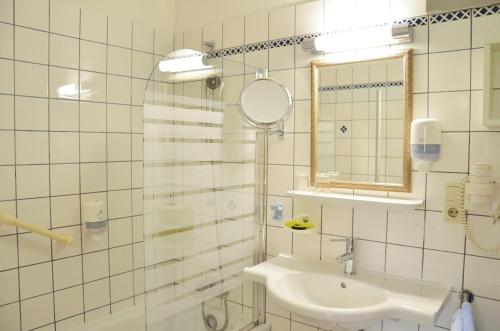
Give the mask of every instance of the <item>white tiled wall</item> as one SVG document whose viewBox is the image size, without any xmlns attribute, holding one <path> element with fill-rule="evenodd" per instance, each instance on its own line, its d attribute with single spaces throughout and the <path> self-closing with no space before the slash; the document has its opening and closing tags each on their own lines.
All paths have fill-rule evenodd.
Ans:
<svg viewBox="0 0 500 331">
<path fill-rule="evenodd" d="M 280 203 L 284 205 L 286 218 L 306 212 L 321 220 L 321 233 L 307 237 L 289 233 L 270 220 L 268 226 L 268 254 L 290 253 L 320 259 L 331 260 L 344 249 L 343 244 L 335 245 L 327 240 L 333 236 L 354 236 L 359 238 L 358 256 L 360 267 L 399 275 L 451 283 L 456 291 L 464 287 L 471 289 L 476 295 L 474 306 L 478 329 L 490 331 L 498 329 L 500 305 L 498 290 L 500 278 L 496 276 L 500 257 L 484 257 L 466 242 L 461 226 L 444 222 L 442 215 L 443 186 L 445 182 L 463 179 L 472 163 L 480 161 L 492 162 L 499 172 L 500 164 L 497 150 L 500 143 L 500 131 L 482 127 L 482 49 L 485 40 L 500 38 L 500 11 L 498 7 L 489 7 L 486 15 L 466 11 L 465 19 L 449 20 L 446 16 L 420 17 L 414 21 L 414 42 L 410 45 L 414 50 L 413 84 L 414 118 L 440 118 L 444 127 L 442 157 L 429 174 L 413 173 L 413 195 L 425 199 L 425 208 L 408 212 L 371 212 L 310 204 L 287 197 L 284 191 L 293 188 L 294 173 L 308 170 L 309 162 L 310 116 L 310 97 L 309 62 L 319 57 L 303 52 L 300 44 L 287 44 L 282 47 L 265 47 L 259 50 L 241 51 L 231 56 L 250 65 L 269 68 L 271 77 L 277 79 L 289 88 L 294 98 L 295 111 L 286 124 L 283 140 L 271 136 L 269 150 L 269 203 Z M 222 47 L 220 40 L 231 41 L 223 47 L 241 46 L 237 41 L 245 40 L 246 45 L 319 32 L 339 30 L 364 21 L 372 22 L 374 18 L 397 19 L 424 15 L 425 8 L 415 1 L 348 1 L 324 0 L 274 10 L 245 17 L 204 27 L 202 31 L 214 31 L 214 36 L 204 35 L 204 39 L 217 40 L 217 49 Z M 287 312 L 269 300 L 267 316 L 275 331 L 317 330 L 317 326 Z M 449 328 L 451 316 L 458 305 L 455 295 L 435 326 L 421 326 L 408 322 L 385 321 L 368 330 L 435 331 Z M 470 221 L 478 239 L 486 245 L 498 244 L 498 225 L 494 226 L 488 218 L 481 216 L 471 216 Z M 402 193 L 381 193 L 398 196 Z M 244 25 L 244 31 L 234 28 Z"/>
<path fill-rule="evenodd" d="M 171 40 L 154 40 L 159 33 L 152 28 L 61 5 L 56 1 L 0 0 L 0 209 L 11 213 L 29 222 L 70 234 L 75 238 L 75 244 L 65 248 L 45 238 L 6 227 L 0 228 L 0 329 L 8 331 L 37 329 L 60 330 L 142 302 L 144 294 L 142 180 L 142 102 L 147 79 L 153 67 L 156 53 L 166 53 Z M 81 204 L 90 199 L 106 200 L 109 230 L 97 244 L 88 240 L 81 226 Z"/>
</svg>

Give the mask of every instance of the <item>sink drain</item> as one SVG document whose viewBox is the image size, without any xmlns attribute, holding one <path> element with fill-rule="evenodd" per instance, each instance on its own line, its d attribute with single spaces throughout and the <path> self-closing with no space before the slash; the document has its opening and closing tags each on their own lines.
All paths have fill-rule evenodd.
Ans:
<svg viewBox="0 0 500 331">
<path fill-rule="evenodd" d="M 344 282 L 343 282 L 339 285 L 343 288 L 346 288 L 347 286 L 348 285 Z M 364 331 L 362 330 L 357 330 L 360 331 Z"/>
</svg>

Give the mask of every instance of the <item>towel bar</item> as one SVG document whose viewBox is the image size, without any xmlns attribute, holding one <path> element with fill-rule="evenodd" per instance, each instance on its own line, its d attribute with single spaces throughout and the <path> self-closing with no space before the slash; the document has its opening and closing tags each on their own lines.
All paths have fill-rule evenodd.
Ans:
<svg viewBox="0 0 500 331">
<path fill-rule="evenodd" d="M 34 224 L 27 223 L 16 218 L 12 215 L 0 211 L 0 225 L 12 225 L 38 234 L 55 240 L 63 245 L 71 245 L 74 241 L 73 237 L 67 234 L 62 233 L 49 230 Z"/>
</svg>

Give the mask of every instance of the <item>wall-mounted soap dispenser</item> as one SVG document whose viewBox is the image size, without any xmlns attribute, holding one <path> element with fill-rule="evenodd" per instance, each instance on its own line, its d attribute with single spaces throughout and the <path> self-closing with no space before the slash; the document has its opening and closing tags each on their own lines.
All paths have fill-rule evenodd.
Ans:
<svg viewBox="0 0 500 331">
<path fill-rule="evenodd" d="M 107 228 L 107 221 L 105 217 L 104 201 L 100 200 L 90 200 L 83 203 L 82 210 L 82 216 L 85 227 L 85 233 L 89 236 L 91 240 L 96 241 L 102 240 L 104 235 Z"/>
<path fill-rule="evenodd" d="M 429 171 L 433 162 L 439 160 L 441 148 L 441 138 L 442 130 L 440 121 L 435 119 L 419 119 L 413 121 L 411 124 L 411 156 L 414 162 L 414 166 L 416 170 L 425 172 Z"/>
</svg>

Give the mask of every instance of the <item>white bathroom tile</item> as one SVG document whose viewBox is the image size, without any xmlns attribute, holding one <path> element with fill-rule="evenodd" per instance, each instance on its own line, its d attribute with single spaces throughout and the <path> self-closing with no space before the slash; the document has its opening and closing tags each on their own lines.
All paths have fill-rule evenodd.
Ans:
<svg viewBox="0 0 500 331">
<path fill-rule="evenodd" d="M 352 229 L 353 209 L 344 207 L 336 206 L 329 206 L 325 205 L 323 209 L 322 225 L 322 229 L 324 233 L 326 233 L 341 236 L 352 236 Z"/>
<path fill-rule="evenodd" d="M 353 234 L 356 237 L 363 239 L 381 241 L 386 241 L 387 217 L 387 212 L 377 212 L 372 210 L 354 209 Z"/>
<path fill-rule="evenodd" d="M 16 198 L 16 183 L 15 166 L 0 166 L 0 180 L 3 184 L 2 183 L 3 188 L 0 193 L 0 200 L 8 200 Z"/>
<path fill-rule="evenodd" d="M 81 40 L 80 43 L 80 65 L 81 69 L 102 72 L 106 72 L 106 45 L 89 41 Z"/>
<path fill-rule="evenodd" d="M 266 41 L 268 38 L 268 12 L 260 12 L 262 13 L 257 13 L 245 16 L 245 44 L 250 44 L 258 42 Z"/>
<path fill-rule="evenodd" d="M 115 133 L 111 133 L 107 135 L 107 142 L 108 158 L 107 156 L 108 161 L 131 161 L 131 139 L 130 134 Z"/>
<path fill-rule="evenodd" d="M 144 102 L 145 90 L 146 90 L 148 81 L 144 79 L 139 79 L 133 78 L 132 81 L 132 99 L 131 101 L 133 105 L 138 106 L 142 106 Z M 128 100 L 127 103 L 131 103 Z"/>
<path fill-rule="evenodd" d="M 111 45 L 123 47 L 128 48 L 132 48 L 132 22 L 123 18 L 111 17 L 111 15 L 108 19 L 108 43 Z"/>
<path fill-rule="evenodd" d="M 311 132 L 311 100 L 301 100 L 294 103 L 295 125 L 295 132 Z"/>
<path fill-rule="evenodd" d="M 173 50 L 173 34 L 171 31 L 167 31 L 166 29 L 157 28 L 155 29 L 154 52 L 156 54 L 165 55 L 169 53 Z M 207 39 L 210 40 L 214 40 L 212 39 Z M 219 45 L 220 47 L 220 42 Z"/>
<path fill-rule="evenodd" d="M 108 163 L 108 189 L 110 190 L 131 189 L 131 162 L 114 162 L 112 163 Z"/>
<path fill-rule="evenodd" d="M 110 301 L 109 284 L 109 279 L 99 280 L 94 282 L 88 283 L 84 285 L 84 292 L 85 312 L 105 305 L 109 305 Z M 110 309 L 107 306 L 106 309 Z"/>
<path fill-rule="evenodd" d="M 144 112 L 143 107 L 133 106 L 131 111 L 132 111 L 131 117 L 132 117 L 131 121 L 132 133 L 143 133 L 144 131 Z"/>
<path fill-rule="evenodd" d="M 471 37 L 471 19 L 464 19 L 462 20 L 457 20 L 449 22 L 432 24 L 429 25 L 429 34 L 430 36 L 429 49 L 431 53 L 436 52 L 449 51 L 467 49 L 470 47 Z"/>
<path fill-rule="evenodd" d="M 362 240 L 357 240 L 358 260 L 358 267 L 361 269 L 381 272 L 385 272 L 385 263 L 386 245 L 385 243 L 381 243 Z"/>
<path fill-rule="evenodd" d="M 422 269 L 422 259 L 423 249 L 389 244 L 387 246 L 387 257 L 386 272 L 391 274 L 405 277 L 409 277 L 419 279 L 421 275 Z"/>
<path fill-rule="evenodd" d="M 281 137 L 275 136 L 271 136 L 269 139 L 269 151 L 268 149 L 269 164 L 286 164 L 290 165 L 293 164 L 293 152 L 294 138 L 293 134 L 285 134 Z"/>
<path fill-rule="evenodd" d="M 73 68 L 77 69 L 79 65 L 79 39 L 52 34 L 50 36 L 50 64 L 63 67 Z"/>
<path fill-rule="evenodd" d="M 427 211 L 426 214 L 425 240 L 424 247 L 426 248 L 451 252 L 460 253 L 464 253 L 464 239 L 463 228 L 461 224 L 447 222 L 444 218 L 442 212 L 435 212 Z"/>
<path fill-rule="evenodd" d="M 23 330 L 31 330 L 48 324 L 54 322 L 54 313 L 53 298 L 52 294 L 45 294 L 47 295 L 40 296 L 33 298 L 27 300 L 21 301 L 21 313 Z"/>
<path fill-rule="evenodd" d="M 126 77 L 117 76 L 111 75 L 107 75 L 107 100 L 109 103 L 126 104 L 130 104 L 131 100 L 131 79 Z"/>
<path fill-rule="evenodd" d="M 107 17 L 99 13 L 92 12 L 88 10 L 82 9 L 81 12 L 81 38 L 87 40 L 104 43 L 108 42 L 107 41 Z"/>
<path fill-rule="evenodd" d="M 108 46 L 107 57 L 107 72 L 111 74 L 127 76 L 131 76 L 132 51 L 128 49 L 122 48 L 120 47 Z"/>
<path fill-rule="evenodd" d="M 452 285 L 454 290 L 457 291 L 461 289 L 462 285 L 462 280 L 464 256 L 460 254 L 430 250 L 425 249 L 424 252 L 423 279 L 440 283 Z"/>
<path fill-rule="evenodd" d="M 106 115 L 107 115 L 106 108 L 106 104 L 102 103 L 86 102 L 80 102 L 80 130 L 87 132 L 106 132 L 106 126 L 107 122 Z"/>
<path fill-rule="evenodd" d="M 49 157 L 49 152 L 48 133 L 46 132 L 16 131 L 16 164 L 41 164 L 48 163 Z"/>
<path fill-rule="evenodd" d="M 111 104 L 107 106 L 107 132 L 130 132 L 131 128 L 131 107 L 122 105 L 111 105 Z"/>
<path fill-rule="evenodd" d="M 20 285 L 20 290 L 21 300 L 44 294 L 48 293 L 52 291 L 52 264 L 49 262 L 26 267 L 24 267 L 19 269 Z"/>
<path fill-rule="evenodd" d="M 63 164 L 59 165 L 51 165 L 50 170 L 50 175 L 51 195 L 55 196 L 58 195 L 63 195 L 74 194 L 79 193 L 79 166 L 76 164 Z"/>
<path fill-rule="evenodd" d="M 2 145 L 0 145 L 0 165 L 15 165 L 15 151 L 14 144 L 15 140 L 14 138 L 15 136 L 13 131 L 0 131 L 0 141 L 2 141 Z"/>
<path fill-rule="evenodd" d="M 106 190 L 106 177 L 107 179 L 106 164 L 104 163 L 91 163 L 87 164 L 81 164 L 80 170 L 81 178 L 81 192 L 97 192 Z"/>
<path fill-rule="evenodd" d="M 133 236 L 133 242 L 139 242 L 144 240 L 144 217 L 142 216 L 136 216 L 132 218 Z"/>
<path fill-rule="evenodd" d="M 67 5 L 56 1 L 51 1 L 50 6 L 50 28 L 51 32 L 73 37 L 79 37 L 80 31 L 80 9 L 76 7 Z"/>
<path fill-rule="evenodd" d="M 266 323 L 270 325 L 273 331 L 286 331 L 290 330 L 291 325 L 291 321 L 289 319 L 273 315 L 268 313 L 267 315 L 266 313 Z"/>
<path fill-rule="evenodd" d="M 426 0 L 400 0 L 395 2 L 391 2 L 391 18 L 396 19 L 404 18 L 409 17 L 414 17 L 426 14 Z"/>
<path fill-rule="evenodd" d="M 151 53 L 153 52 L 154 34 L 153 28 L 141 24 L 133 23 L 133 38 L 132 47 L 134 50 L 138 50 L 146 52 Z"/>
<path fill-rule="evenodd" d="M 311 139 L 310 134 L 306 133 L 295 133 L 294 147 L 295 151 L 294 152 L 294 165 L 310 166 L 310 155 Z"/>
<path fill-rule="evenodd" d="M 82 285 L 73 287 L 58 291 L 54 292 L 55 316 L 56 320 L 60 320 L 83 313 L 83 289 Z"/>
<path fill-rule="evenodd" d="M 52 227 L 60 227 L 80 224 L 80 199 L 78 195 L 71 195 L 69 196 L 51 197 L 51 215 Z"/>
<path fill-rule="evenodd" d="M 292 232 L 288 231 L 281 227 L 275 227 L 267 226 L 267 254 L 272 256 L 276 256 L 280 254 L 292 254 Z"/>
<path fill-rule="evenodd" d="M 108 215 L 110 219 L 121 218 L 131 216 L 131 190 L 121 190 L 119 191 L 112 191 L 108 192 Z"/>
<path fill-rule="evenodd" d="M 335 31 L 344 30 L 352 26 L 353 22 L 351 21 L 355 14 L 355 2 L 350 1 L 336 0 L 325 0 L 325 31 Z"/>
<path fill-rule="evenodd" d="M 50 83 L 49 88 L 49 95 L 51 98 L 72 99 L 78 99 L 79 95 L 78 80 L 79 75 L 77 70 L 54 67 L 50 67 L 49 72 L 49 79 Z"/>
<path fill-rule="evenodd" d="M 50 132 L 50 163 L 75 163 L 79 161 L 79 133 L 61 132 Z"/>
<path fill-rule="evenodd" d="M 315 260 L 319 259 L 320 255 L 320 246 L 321 242 L 319 234 L 310 234 L 293 233 L 293 255 L 299 257 L 310 259 L 315 259 Z"/>
<path fill-rule="evenodd" d="M 292 6 L 285 7 L 274 9 L 269 12 L 269 40 L 284 38 L 293 36 L 295 31 L 295 8 L 296 7 Z"/>
<path fill-rule="evenodd" d="M 294 97 L 295 85 L 295 70 L 283 70 L 273 71 L 269 72 L 269 77 L 270 77 L 278 81 L 286 87 L 292 96 L 292 98 Z"/>
<path fill-rule="evenodd" d="M 443 131 L 468 131 L 470 108 L 470 92 L 444 92 L 442 93 L 433 93 L 429 94 L 429 117 L 437 119 L 441 121 Z"/>
<path fill-rule="evenodd" d="M 9 236 L 4 236 L 0 237 L 0 247 L 4 253 L 1 261 L 0 259 L 0 269 L 1 271 L 14 268 L 17 268 L 18 264 L 18 257 L 17 240 L 15 235 L 11 235 Z"/>
<path fill-rule="evenodd" d="M 15 111 L 16 129 L 19 130 L 48 130 L 48 117 L 47 113 L 48 109 L 48 102 L 46 99 L 27 97 L 15 97 L 15 101 L 16 113 Z"/>
<path fill-rule="evenodd" d="M 136 304 L 140 303 L 139 302 L 138 298 L 139 299 L 138 295 L 144 293 L 145 282 L 144 275 L 144 269 L 136 269 L 138 270 L 134 270 L 134 294 L 136 295 L 135 300 L 136 298 Z"/>
<path fill-rule="evenodd" d="M 14 53 L 13 54 L 14 46 L 14 39 L 13 26 L 9 24 L 0 23 L 0 42 L 2 45 L 2 49 L 0 49 L 0 57 L 4 58 L 13 59 Z"/>
<path fill-rule="evenodd" d="M 432 165 L 432 169 L 436 171 L 440 171 L 457 172 L 466 173 L 468 168 L 468 150 L 463 147 L 467 146 L 469 141 L 469 133 L 455 133 L 449 132 L 442 134 L 442 146 L 440 159 Z"/>
<path fill-rule="evenodd" d="M 477 243 L 484 247 L 497 247 L 498 245 L 497 241 L 500 235 L 500 229 L 492 222 L 490 217 L 486 216 L 481 216 L 469 215 L 468 218 L 469 227 L 474 236 Z M 468 240 L 466 242 L 466 253 L 471 255 L 500 258 L 500 252 L 495 254 L 486 254 L 478 249 Z"/>
<path fill-rule="evenodd" d="M 16 41 L 15 46 L 15 58 L 18 60 L 43 64 L 48 64 L 49 44 L 49 37 L 48 33 L 36 30 L 19 27 L 15 27 L 15 34 Z"/>
<path fill-rule="evenodd" d="M 111 277 L 110 284 L 111 282 L 111 303 L 123 300 L 129 298 L 133 295 L 133 272 L 129 272 L 123 274 Z"/>
<path fill-rule="evenodd" d="M 82 253 L 81 244 L 82 230 L 80 224 L 75 226 L 65 227 L 63 231 L 74 239 L 74 243 L 69 247 L 65 247 L 54 241 L 52 241 L 52 253 L 53 259 L 59 259 L 73 256 L 77 256 Z"/>
<path fill-rule="evenodd" d="M 296 322 L 292 321 L 291 324 L 291 331 L 317 331 L 317 328 L 315 327 L 309 326 L 309 325 Z"/>
<path fill-rule="evenodd" d="M 16 94 L 19 95 L 31 96 L 40 97 L 48 97 L 48 67 L 44 65 L 33 64 L 29 63 L 20 62 L 16 62 L 15 66 L 16 76 Z"/>
<path fill-rule="evenodd" d="M 424 231 L 424 211 L 415 210 L 411 211 L 393 211 L 388 213 L 388 222 L 387 241 L 391 243 L 419 247 L 423 247 Z"/>
<path fill-rule="evenodd" d="M 244 44 L 244 20 L 242 16 L 230 19 L 223 21 L 223 47 L 226 48 L 240 46 Z"/>
<path fill-rule="evenodd" d="M 47 31 L 49 28 L 49 0 L 16 0 L 15 3 L 15 24 L 28 27 Z"/>
<path fill-rule="evenodd" d="M 397 320 L 384 320 L 383 323 L 383 330 L 386 331 L 398 331 L 402 330 L 407 331 L 417 331 L 422 330 L 417 323 L 411 321 Z"/>
<path fill-rule="evenodd" d="M 0 21 L 1 21 L 9 23 L 13 23 L 13 12 L 14 12 L 13 8 L 14 2 L 9 0 L 3 0 L 1 1 L 0 2 Z"/>
<path fill-rule="evenodd" d="M 290 69 L 294 68 L 294 46 L 287 46 L 274 48 L 269 49 L 269 70 L 275 70 Z"/>
<path fill-rule="evenodd" d="M 457 51 L 432 54 L 429 55 L 429 91 L 433 92 L 444 91 L 450 91 L 467 90 L 470 86 L 470 51 Z"/>
<path fill-rule="evenodd" d="M 0 129 L 10 130 L 14 129 L 14 97 L 11 95 L 0 95 Z M 0 64 L 1 66 L 1 61 Z"/>
<path fill-rule="evenodd" d="M 51 224 L 51 219 L 50 202 L 48 198 L 41 198 L 37 199 L 33 199 L 17 200 L 17 217 L 30 223 L 40 226 L 44 228 L 50 228 Z M 18 229 L 18 233 L 29 232 L 22 229 Z"/>
<path fill-rule="evenodd" d="M 269 165 L 269 186 L 268 193 L 274 195 L 279 195 L 283 196 L 286 195 L 286 191 L 293 188 L 293 169 L 291 166 Z"/>
<path fill-rule="evenodd" d="M 416 93 L 427 92 L 429 88 L 428 83 L 428 76 L 429 56 L 425 54 L 423 55 L 415 55 L 413 58 L 413 73 L 414 71 L 413 80 L 413 92 Z"/>
<path fill-rule="evenodd" d="M 13 94 L 14 90 L 14 63 L 12 60 L 8 60 L 0 59 L 0 70 L 3 74 L 0 77 L 0 93 Z"/>
<path fill-rule="evenodd" d="M 485 43 L 500 39 L 500 32 L 498 31 L 498 27 L 500 23 L 500 15 L 486 15 L 488 16 L 474 17 L 472 19 L 472 48 L 484 47 Z"/>
<path fill-rule="evenodd" d="M 83 276 L 84 282 L 88 282 L 96 280 L 103 278 L 108 277 L 109 273 L 108 268 L 109 259 L 107 251 L 100 251 L 83 255 Z"/>
<path fill-rule="evenodd" d="M 51 257 L 51 246 L 50 241 L 43 237 L 37 234 L 31 233 L 26 233 L 24 234 L 20 234 L 18 239 L 19 249 L 19 263 L 20 267 L 50 261 Z"/>
<path fill-rule="evenodd" d="M 132 76 L 141 78 L 148 79 L 150 75 L 153 70 L 153 55 L 142 52 L 132 51 Z"/>
<path fill-rule="evenodd" d="M 310 68 L 299 68 L 295 70 L 295 93 L 291 92 L 296 100 L 311 99 L 311 94 L 310 83 L 311 85 Z"/>
<path fill-rule="evenodd" d="M 472 49 L 471 52 L 471 90 L 479 89 L 483 89 L 484 81 L 484 49 Z"/>
<path fill-rule="evenodd" d="M 202 29 L 200 28 L 193 28 L 189 30 L 184 32 L 184 48 L 190 49 L 198 51 L 203 51 L 202 46 L 203 48 L 202 41 Z"/>
<path fill-rule="evenodd" d="M 323 1 L 315 1 L 302 4 L 296 5 L 296 28 L 295 35 L 301 35 L 314 33 L 318 33 L 323 31 Z"/>
<path fill-rule="evenodd" d="M 106 133 L 80 133 L 80 162 L 106 162 Z"/>
<path fill-rule="evenodd" d="M 18 290 L 19 286 L 18 277 L 18 272 L 17 268 L 12 270 L 0 272 L 0 306 L 2 306 L 19 300 L 19 295 Z"/>
<path fill-rule="evenodd" d="M 465 260 L 464 283 L 464 288 L 469 289 L 476 295 L 498 300 L 500 299 L 500 293 L 499 289 L 500 281 L 498 277 L 492 277 L 492 275 L 496 275 L 500 270 L 500 260 L 471 256 L 466 255 Z"/>
<path fill-rule="evenodd" d="M 114 275 L 132 270 L 133 269 L 132 260 L 132 245 L 128 245 L 124 246 L 110 249 L 109 253 L 110 263 L 110 269 L 111 275 Z"/>
</svg>

